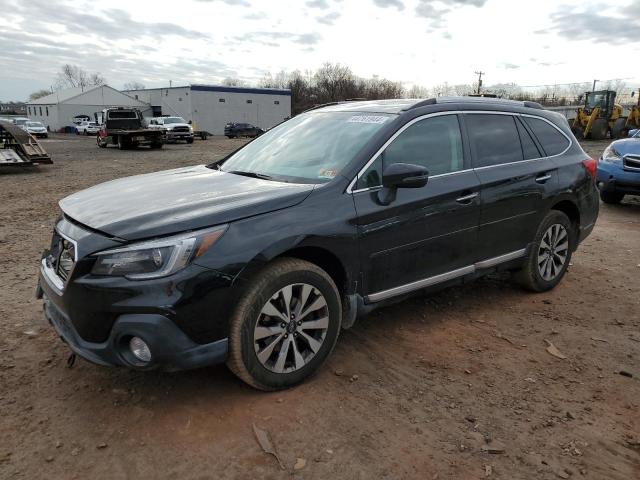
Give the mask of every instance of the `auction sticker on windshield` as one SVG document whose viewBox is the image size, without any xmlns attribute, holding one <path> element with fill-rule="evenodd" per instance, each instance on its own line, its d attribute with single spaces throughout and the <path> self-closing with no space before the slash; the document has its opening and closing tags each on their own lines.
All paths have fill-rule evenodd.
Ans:
<svg viewBox="0 0 640 480">
<path fill-rule="evenodd" d="M 380 124 L 385 123 L 389 118 L 388 116 L 366 115 L 356 115 L 358 116 L 353 116 L 348 119 L 347 123 L 359 123 Z"/>
<path fill-rule="evenodd" d="M 331 168 L 333 169 L 321 169 L 320 173 L 319 174 L 319 178 L 332 179 L 337 175 L 336 169 Z"/>
</svg>

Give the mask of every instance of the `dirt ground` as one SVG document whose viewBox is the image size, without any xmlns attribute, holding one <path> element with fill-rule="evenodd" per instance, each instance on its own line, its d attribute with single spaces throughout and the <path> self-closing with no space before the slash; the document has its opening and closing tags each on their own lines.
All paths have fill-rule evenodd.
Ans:
<svg viewBox="0 0 640 480">
<path fill-rule="evenodd" d="M 161 151 L 98 149 L 92 138 L 58 135 L 43 143 L 56 163 L 28 171 L 0 171 L 0 479 L 76 478 L 81 479 L 177 478 L 186 479 L 284 478 L 319 479 L 537 479 L 572 478 L 619 480 L 640 479 L 640 200 L 630 197 L 620 206 L 603 205 L 594 233 L 581 245 L 563 282 L 552 293 L 530 294 L 511 284 L 507 276 L 497 276 L 384 308 L 342 333 L 332 357 L 318 375 L 293 390 L 275 393 L 258 392 L 244 385 L 223 366 L 178 373 L 142 373 L 98 367 L 79 359 L 71 370 L 65 366 L 69 351 L 43 320 L 40 301 L 33 299 L 39 255 L 48 244 L 60 199 L 77 190 L 117 177 L 212 161 L 241 144 L 242 140 L 213 139 L 188 145 L 170 145 Z M 253 434 L 253 425 L 269 432 L 284 466 L 262 451 Z M 560 360 L 546 351 L 548 340 L 567 358 Z M 597 156 L 607 143 L 586 144 L 590 154 Z"/>
</svg>

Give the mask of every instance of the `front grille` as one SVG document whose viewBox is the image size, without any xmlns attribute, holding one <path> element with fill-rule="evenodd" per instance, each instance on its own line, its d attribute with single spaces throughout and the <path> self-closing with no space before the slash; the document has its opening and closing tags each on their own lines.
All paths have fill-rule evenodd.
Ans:
<svg viewBox="0 0 640 480">
<path fill-rule="evenodd" d="M 75 264 L 75 245 L 70 241 L 61 236 L 56 232 L 54 231 L 50 250 L 47 258 L 47 262 L 49 265 L 62 280 L 66 282 L 70 275 Z"/>
<path fill-rule="evenodd" d="M 189 127 L 185 126 L 177 126 L 172 129 L 172 132 L 177 133 L 187 133 L 190 131 Z"/>
<path fill-rule="evenodd" d="M 640 171 L 640 155 L 627 155 L 623 157 L 623 164 L 624 168 L 629 170 Z"/>
</svg>

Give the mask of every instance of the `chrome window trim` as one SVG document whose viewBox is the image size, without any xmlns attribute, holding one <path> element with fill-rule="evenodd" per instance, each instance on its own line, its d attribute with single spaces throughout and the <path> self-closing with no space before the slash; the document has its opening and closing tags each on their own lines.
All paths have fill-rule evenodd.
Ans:
<svg viewBox="0 0 640 480">
<path fill-rule="evenodd" d="M 412 282 L 368 295 L 365 298 L 368 303 L 373 303 L 441 283 L 458 278 L 462 276 L 474 273 L 478 270 L 489 268 L 513 260 L 523 257 L 526 253 L 526 248 L 522 249 L 474 263 L 474 264 L 463 267 L 447 272 Z"/>
<path fill-rule="evenodd" d="M 467 169 L 431 176 L 428 178 L 435 178 L 476 170 L 488 169 L 503 166 L 554 158 L 565 154 L 573 145 L 573 140 L 564 132 L 552 122 L 545 118 L 537 115 L 514 112 L 492 111 L 484 111 L 478 110 L 468 111 L 454 110 L 443 112 L 435 112 L 417 117 L 401 127 L 398 131 L 394 133 L 361 169 L 355 177 L 351 181 L 346 190 L 346 194 L 351 194 L 380 189 L 383 186 L 369 187 L 354 190 L 353 188 L 358 180 L 375 160 L 387 147 L 392 142 L 408 127 L 421 120 L 432 117 L 446 115 L 469 114 L 479 114 L 508 115 L 522 117 L 528 117 L 541 120 L 549 124 L 564 136 L 569 142 L 567 148 L 560 153 L 554 155 L 539 157 L 532 159 L 525 159 L 511 162 L 479 167 L 474 167 Z"/>
</svg>

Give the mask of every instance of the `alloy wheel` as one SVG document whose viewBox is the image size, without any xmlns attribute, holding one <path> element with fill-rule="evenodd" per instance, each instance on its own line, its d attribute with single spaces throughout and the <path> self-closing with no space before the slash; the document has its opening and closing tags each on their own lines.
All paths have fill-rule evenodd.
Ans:
<svg viewBox="0 0 640 480">
<path fill-rule="evenodd" d="M 297 283 L 285 286 L 276 292 L 266 303 L 261 310 L 254 329 L 253 341 L 256 355 L 260 363 L 267 369 L 276 373 L 288 373 L 299 370 L 310 362 L 320 349 L 325 339 L 329 324 L 329 314 L 327 302 L 321 292 L 310 284 Z"/>
<path fill-rule="evenodd" d="M 537 262 L 539 274 L 545 281 L 551 281 L 559 275 L 563 268 L 567 260 L 569 245 L 569 236 L 566 228 L 560 224 L 552 224 L 545 232 L 540 242 L 539 246 Z"/>
</svg>

